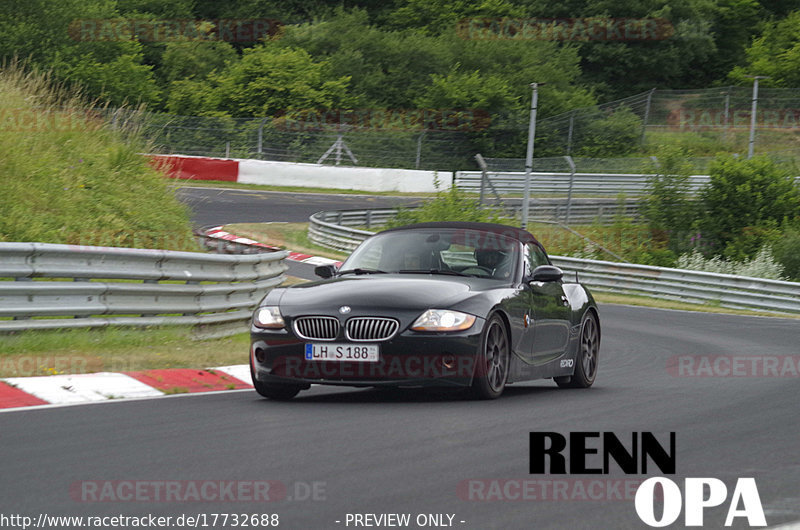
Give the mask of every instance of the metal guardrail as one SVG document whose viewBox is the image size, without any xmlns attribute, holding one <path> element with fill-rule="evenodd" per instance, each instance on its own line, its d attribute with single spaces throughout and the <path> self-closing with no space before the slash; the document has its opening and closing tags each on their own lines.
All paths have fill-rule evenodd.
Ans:
<svg viewBox="0 0 800 530">
<path fill-rule="evenodd" d="M 99 327 L 113 325 L 138 326 L 179 324 L 190 325 L 221 324 L 246 324 L 253 310 L 266 293 L 284 280 L 286 252 L 239 255 L 216 255 L 190 252 L 34 243 L 0 243 L 0 331 L 40 329 Z"/>
<path fill-rule="evenodd" d="M 578 273 L 580 280 L 595 291 L 643 296 L 701 304 L 713 304 L 728 308 L 758 310 L 770 312 L 800 313 L 800 283 L 747 277 L 688 270 L 557 256 L 551 256 L 552 262 L 568 273 Z M 318 212 L 310 217 L 309 238 L 318 244 L 339 250 L 350 252 L 374 232 L 351 228 L 337 223 L 346 222 L 357 224 L 365 215 L 364 211 L 354 212 Z M 384 219 L 386 211 L 382 210 L 372 214 Z"/>
<path fill-rule="evenodd" d="M 536 172 L 531 174 L 530 191 L 532 195 L 543 194 L 569 194 L 571 184 L 571 194 L 595 195 L 608 195 L 615 196 L 621 193 L 631 196 L 644 196 L 647 192 L 649 174 L 597 173 L 577 173 L 573 176 L 569 173 L 546 173 Z M 497 193 L 524 193 L 525 172 L 507 172 L 487 171 L 487 176 Z M 482 171 L 457 171 L 454 176 L 454 185 L 462 191 L 481 192 Z M 708 184 L 710 177 L 706 175 L 691 175 L 687 184 L 688 189 L 695 193 Z"/>
<path fill-rule="evenodd" d="M 781 312 L 800 313 L 800 283 L 678 269 L 555 256 L 551 256 L 551 261 L 568 273 L 577 271 L 581 281 L 596 291 L 624 294 L 643 295 L 656 298 L 695 303 L 713 304 L 728 308 L 758 310 L 770 312 Z"/>
<path fill-rule="evenodd" d="M 366 214 L 367 210 L 351 211 L 334 211 L 330 212 L 324 211 L 313 214 L 309 219 L 308 237 L 313 242 L 322 246 L 345 252 L 351 252 L 365 239 L 371 236 L 375 232 L 353 228 L 351 226 L 371 226 L 384 223 L 395 215 L 398 210 L 371 210 L 372 214 Z M 376 219 L 380 219 L 384 222 L 379 223 Z M 372 222 L 368 225 L 368 219 Z"/>
<path fill-rule="evenodd" d="M 648 178 L 652 175 L 642 174 L 600 173 L 575 173 L 572 182 L 572 193 L 588 195 L 616 195 L 623 193 L 632 197 L 646 195 L 648 187 Z M 531 194 L 567 194 L 570 190 L 570 173 L 549 173 L 533 172 L 531 176 Z M 487 171 L 487 175 L 497 193 L 524 193 L 525 172 L 509 172 Z M 481 190 L 482 171 L 457 171 L 454 176 L 454 185 L 460 190 L 476 192 Z M 686 186 L 690 191 L 696 193 L 710 182 L 709 175 L 691 175 Z M 800 176 L 795 181 L 800 186 Z"/>
<path fill-rule="evenodd" d="M 309 239 L 324 246 L 349 252 L 357 246 L 352 238 L 356 234 L 363 236 L 359 242 L 372 233 L 351 227 L 367 228 L 384 225 L 397 214 L 398 209 L 375 209 L 373 210 L 345 210 L 317 212 L 310 217 Z M 632 199 L 621 203 L 613 199 L 577 199 L 568 205 L 565 201 L 557 199 L 538 199 L 529 206 L 529 219 L 533 221 L 560 222 L 568 218 L 572 224 L 591 223 L 599 222 L 603 224 L 611 223 L 620 216 L 635 221 L 640 218 L 640 203 Z M 512 216 L 520 218 L 520 206 L 509 202 L 505 206 L 505 210 Z"/>
<path fill-rule="evenodd" d="M 620 217 L 636 222 L 640 220 L 640 201 L 633 199 L 627 199 L 621 203 L 615 199 L 604 198 L 586 199 L 574 199 L 568 200 L 560 199 L 538 198 L 530 202 L 528 219 L 532 221 L 559 222 L 566 222 L 573 225 L 578 224 L 610 224 Z M 509 207 L 514 217 L 520 220 L 522 205 Z"/>
</svg>

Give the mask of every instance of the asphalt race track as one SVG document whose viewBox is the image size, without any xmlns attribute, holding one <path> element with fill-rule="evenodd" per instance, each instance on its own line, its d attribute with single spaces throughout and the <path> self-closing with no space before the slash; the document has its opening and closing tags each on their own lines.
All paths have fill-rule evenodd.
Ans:
<svg viewBox="0 0 800 530">
<path fill-rule="evenodd" d="M 262 191 L 242 189 L 184 187 L 178 189 L 178 198 L 192 209 L 194 222 L 200 226 L 227 223 L 245 223 L 274 221 L 295 222 L 307 222 L 310 215 L 322 210 L 384 208 L 420 203 L 419 198 L 364 195 L 348 195 L 342 194 L 332 195 Z"/>
<path fill-rule="evenodd" d="M 669 477 L 682 487 L 684 477 L 716 477 L 728 484 L 729 498 L 738 477 L 754 477 L 769 526 L 800 520 L 800 486 L 798 374 L 767 378 L 751 371 L 751 359 L 786 355 L 797 369 L 800 322 L 796 320 L 695 313 L 622 306 L 601 305 L 603 334 L 597 383 L 589 390 L 561 390 L 550 380 L 511 386 L 500 400 L 479 403 L 452 392 L 381 391 L 314 387 L 287 403 L 260 399 L 253 390 L 0 413 L 0 513 L 84 515 L 279 514 L 282 528 L 346 528 L 347 514 L 410 514 L 412 523 L 419 514 L 450 514 L 455 528 L 649 528 L 637 518 L 632 500 L 588 500 L 573 486 L 584 479 L 613 483 L 645 479 L 646 475 L 624 475 L 612 461 L 609 475 L 529 475 L 528 432 L 611 431 L 624 440 L 632 432 L 650 431 L 666 444 L 670 432 L 676 432 L 677 473 Z M 272 491 L 286 490 L 287 498 L 270 502 L 213 502 L 91 501 L 79 495 L 85 481 L 232 481 L 278 481 Z M 508 489 L 497 498 L 487 495 L 492 484 L 520 484 L 525 480 L 571 482 L 567 500 L 520 499 L 520 489 Z M 680 368 L 680 357 L 709 360 L 719 356 L 747 356 L 743 375 L 727 376 L 719 364 L 708 377 L 694 377 Z M 729 502 L 705 512 L 705 528 L 722 528 Z M 293 211 L 290 196 L 281 207 Z M 682 514 L 673 527 L 684 527 Z M 733 527 L 747 527 L 741 518 Z M 227 222 L 223 217 L 206 224 Z"/>
</svg>

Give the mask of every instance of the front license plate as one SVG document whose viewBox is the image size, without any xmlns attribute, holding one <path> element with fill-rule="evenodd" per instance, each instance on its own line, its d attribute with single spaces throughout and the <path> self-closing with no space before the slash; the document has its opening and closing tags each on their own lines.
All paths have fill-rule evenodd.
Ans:
<svg viewBox="0 0 800 530">
<path fill-rule="evenodd" d="M 379 362 L 379 346 L 376 344 L 365 344 L 329 343 L 322 344 L 318 343 L 307 343 L 305 346 L 305 360 L 330 361 L 367 362 Z"/>
</svg>

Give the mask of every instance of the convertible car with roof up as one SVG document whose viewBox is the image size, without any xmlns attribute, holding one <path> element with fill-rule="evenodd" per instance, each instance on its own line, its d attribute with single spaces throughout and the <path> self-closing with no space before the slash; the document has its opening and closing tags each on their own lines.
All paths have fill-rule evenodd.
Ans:
<svg viewBox="0 0 800 530">
<path fill-rule="evenodd" d="M 322 280 L 271 290 L 255 310 L 251 327 L 250 368 L 256 392 L 271 399 L 290 399 L 312 384 L 342 385 L 360 387 L 414 387 L 437 386 L 465 387 L 480 399 L 498 398 L 508 384 L 550 377 L 561 387 L 589 388 L 597 376 L 600 335 L 599 311 L 589 290 L 577 281 L 569 281 L 560 269 L 552 265 L 542 245 L 527 231 L 499 224 L 454 222 L 417 224 L 385 230 L 365 240 L 340 267 L 326 264 L 315 269 Z"/>
</svg>

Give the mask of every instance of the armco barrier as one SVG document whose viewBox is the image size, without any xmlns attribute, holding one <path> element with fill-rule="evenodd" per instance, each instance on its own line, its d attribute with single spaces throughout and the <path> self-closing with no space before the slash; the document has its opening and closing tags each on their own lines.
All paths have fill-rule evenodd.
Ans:
<svg viewBox="0 0 800 530">
<path fill-rule="evenodd" d="M 598 292 L 640 295 L 661 299 L 676 300 L 692 303 L 709 303 L 729 308 L 759 310 L 770 312 L 800 313 L 800 283 L 678 269 L 556 256 L 550 256 L 553 263 L 563 269 L 567 275 L 577 273 L 581 282 Z M 344 226 L 340 223 L 357 223 L 366 216 L 365 211 L 353 212 L 317 212 L 310 217 L 309 238 L 320 245 L 349 252 L 374 232 Z M 372 210 L 371 218 L 386 220 L 391 210 Z"/>
<path fill-rule="evenodd" d="M 710 303 L 729 308 L 763 310 L 761 311 L 800 313 L 800 283 L 687 270 L 593 260 L 585 260 L 569 257 L 551 256 L 552 263 L 561 268 L 568 274 L 577 272 L 581 282 L 591 287 L 595 291 L 637 295 L 696 303 Z"/>
<path fill-rule="evenodd" d="M 614 196 L 623 193 L 630 197 L 642 196 L 647 194 L 649 174 L 575 173 L 572 179 L 572 195 L 609 195 Z M 571 173 L 545 173 L 535 172 L 531 174 L 530 191 L 533 196 L 542 194 L 565 195 L 570 192 Z M 519 194 L 524 192 L 525 172 L 503 172 L 487 171 L 487 177 L 496 192 L 502 194 L 514 193 Z M 459 171 L 455 173 L 454 184 L 459 190 L 479 192 L 481 187 L 482 171 Z M 696 193 L 709 182 L 710 177 L 706 175 L 694 175 L 689 177 L 688 186 L 689 190 Z"/>
<path fill-rule="evenodd" d="M 98 327 L 112 325 L 136 326 L 178 324 L 192 325 L 209 324 L 239 324 L 244 328 L 256 305 L 267 292 L 284 280 L 286 251 L 245 255 L 217 255 L 189 252 L 33 243 L 0 243 L 0 279 L 0 326 L 0 331 L 40 329 Z"/>
</svg>

